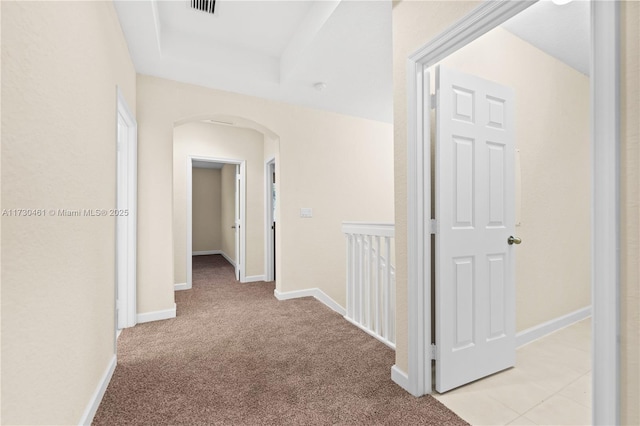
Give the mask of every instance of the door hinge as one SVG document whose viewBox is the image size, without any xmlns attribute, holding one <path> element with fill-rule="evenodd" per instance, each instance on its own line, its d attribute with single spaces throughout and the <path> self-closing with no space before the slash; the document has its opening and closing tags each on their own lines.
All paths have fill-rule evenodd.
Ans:
<svg viewBox="0 0 640 426">
<path fill-rule="evenodd" d="M 431 344 L 430 347 L 430 354 L 431 360 L 436 360 L 437 358 L 437 348 L 435 344 Z"/>
<path fill-rule="evenodd" d="M 437 106 L 437 98 L 436 94 L 431 94 L 430 97 L 430 107 L 431 109 L 435 109 Z"/>
<path fill-rule="evenodd" d="M 438 226 L 437 221 L 436 219 L 431 219 L 430 222 L 430 233 L 433 234 L 437 234 L 438 230 Z"/>
</svg>

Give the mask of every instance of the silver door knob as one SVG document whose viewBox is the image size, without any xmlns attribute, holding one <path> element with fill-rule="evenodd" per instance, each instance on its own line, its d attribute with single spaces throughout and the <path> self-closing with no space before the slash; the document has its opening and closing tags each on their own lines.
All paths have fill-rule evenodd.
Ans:
<svg viewBox="0 0 640 426">
<path fill-rule="evenodd" d="M 517 244 L 521 244 L 522 241 L 521 238 L 512 236 L 511 235 L 508 239 L 508 244 L 510 245 Z"/>
</svg>

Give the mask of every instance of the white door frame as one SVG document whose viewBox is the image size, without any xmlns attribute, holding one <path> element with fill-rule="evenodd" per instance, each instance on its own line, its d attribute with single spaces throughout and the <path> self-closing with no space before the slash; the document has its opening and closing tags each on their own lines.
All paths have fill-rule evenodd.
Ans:
<svg viewBox="0 0 640 426">
<path fill-rule="evenodd" d="M 186 225 L 186 286 L 179 289 L 182 290 L 187 290 L 192 288 L 192 221 L 193 196 L 192 189 L 193 161 L 232 164 L 240 167 L 241 182 L 240 191 L 240 220 L 241 224 L 240 229 L 240 259 L 235 259 L 236 264 L 240 271 L 240 282 L 245 282 L 246 268 L 246 185 L 246 161 L 237 159 L 209 157 L 190 155 L 187 159 L 186 182 L 187 180 Z"/>
<path fill-rule="evenodd" d="M 591 259 L 592 267 L 592 369 L 593 373 L 592 420 L 594 425 L 619 424 L 620 415 L 619 274 L 619 146 L 619 2 L 591 1 L 591 78 L 592 199 L 591 203 L 592 225 Z M 407 58 L 408 142 L 408 371 L 403 387 L 415 396 L 432 393 L 431 362 L 426 350 L 431 341 L 431 311 L 430 282 L 431 271 L 430 220 L 431 162 L 429 146 L 429 111 L 423 108 L 423 86 L 424 70 L 507 20 L 537 1 L 487 1 Z M 392 377 L 398 377 L 397 366 L 392 368 Z"/>
<path fill-rule="evenodd" d="M 272 194 L 273 190 L 271 173 L 275 172 L 275 166 L 276 160 L 274 156 L 265 163 L 265 278 L 264 280 L 268 282 L 275 280 L 274 267 L 274 234 L 272 231 L 271 227 L 275 219 L 273 216 L 273 199 Z"/>
<path fill-rule="evenodd" d="M 116 208 L 119 208 L 118 203 L 119 195 L 123 189 L 119 184 L 121 174 L 126 174 L 126 199 L 128 211 L 126 216 L 116 216 L 116 303 L 118 303 L 118 292 L 122 303 L 119 314 L 124 316 L 125 327 L 134 327 L 137 322 L 137 303 L 136 299 L 137 287 L 137 266 L 137 160 L 137 123 L 135 118 L 128 106 L 119 87 L 117 87 L 116 133 L 120 118 L 126 126 L 125 139 L 124 161 L 125 165 L 122 170 L 116 165 Z M 126 245 L 126 258 L 122 258 L 119 248 L 121 243 L 118 238 L 118 231 L 122 225 L 126 228 L 126 241 L 122 242 Z M 126 280 L 122 282 L 118 281 L 119 268 L 125 268 Z M 118 320 L 116 316 L 116 334 L 118 331 Z M 116 134 L 116 144 L 120 135 Z"/>
</svg>

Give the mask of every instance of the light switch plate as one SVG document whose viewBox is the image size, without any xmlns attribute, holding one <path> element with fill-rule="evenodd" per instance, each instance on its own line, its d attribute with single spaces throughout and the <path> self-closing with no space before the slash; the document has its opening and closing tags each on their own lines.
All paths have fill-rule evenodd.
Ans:
<svg viewBox="0 0 640 426">
<path fill-rule="evenodd" d="M 313 216 L 312 209 L 313 208 L 301 208 L 300 211 L 300 217 L 303 218 L 310 218 Z"/>
</svg>

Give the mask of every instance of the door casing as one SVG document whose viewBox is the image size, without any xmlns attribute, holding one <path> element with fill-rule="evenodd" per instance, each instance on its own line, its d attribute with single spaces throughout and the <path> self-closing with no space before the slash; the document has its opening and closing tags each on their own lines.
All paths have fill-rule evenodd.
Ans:
<svg viewBox="0 0 640 426">
<path fill-rule="evenodd" d="M 115 271 L 116 281 L 114 298 L 117 305 L 119 298 L 122 303 L 119 310 L 116 305 L 115 329 L 117 334 L 119 329 L 118 320 L 118 315 L 122 316 L 123 327 L 134 327 L 137 322 L 137 304 L 136 300 L 137 286 L 136 280 L 137 274 L 137 221 L 137 123 L 134 116 L 128 106 L 120 89 L 117 89 L 116 133 L 119 122 L 124 125 L 124 131 L 120 134 L 116 134 L 116 142 L 122 135 L 124 140 L 120 141 L 123 145 L 122 153 L 124 160 L 121 168 L 116 165 L 116 209 L 121 209 L 118 199 L 124 202 L 128 210 L 127 216 L 116 215 L 116 260 Z M 124 231 L 124 237 L 122 241 L 118 236 L 120 230 Z M 124 276 L 124 280 L 119 279 Z"/>
<path fill-rule="evenodd" d="M 620 358 L 619 327 L 620 261 L 619 253 L 620 231 L 619 163 L 620 141 L 620 100 L 619 86 L 620 6 L 618 2 L 591 1 L 591 120 L 592 160 L 591 182 L 584 182 L 592 186 L 591 212 L 592 218 L 591 264 L 592 268 L 592 424 L 620 424 Z M 430 133 L 429 112 L 424 108 L 423 93 L 425 74 L 424 70 L 534 4 L 538 1 L 486 1 L 407 58 L 408 186 L 407 210 L 408 264 L 407 298 L 408 324 L 408 370 L 405 375 L 397 366 L 392 367 L 392 379 L 414 396 L 432 393 L 431 358 L 427 351 L 431 338 L 431 295 L 429 291 L 431 272 L 430 220 L 431 212 L 431 156 L 428 138 Z"/>
<path fill-rule="evenodd" d="M 273 187 L 272 182 L 275 171 L 275 157 L 268 160 L 265 164 L 265 281 L 273 281 L 276 279 L 274 270 L 275 252 L 274 248 L 275 242 L 275 238 L 272 226 L 275 221 L 275 218 L 273 214 Z"/>
</svg>

